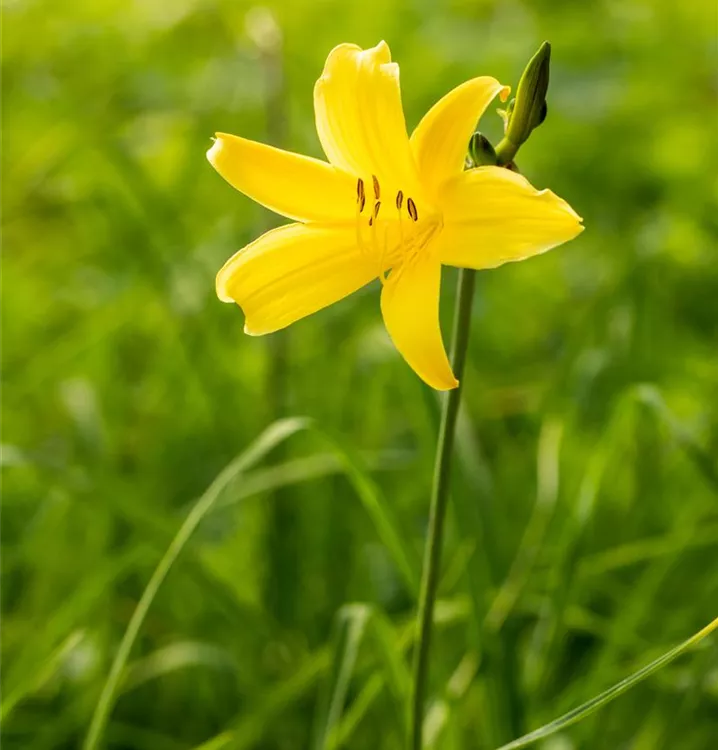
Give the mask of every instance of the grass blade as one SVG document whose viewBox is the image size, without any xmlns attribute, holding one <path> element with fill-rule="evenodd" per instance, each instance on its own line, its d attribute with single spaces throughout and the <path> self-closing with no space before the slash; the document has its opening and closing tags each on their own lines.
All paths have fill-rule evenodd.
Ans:
<svg viewBox="0 0 718 750">
<path fill-rule="evenodd" d="M 652 674 L 668 664 L 686 651 L 700 642 L 718 628 L 718 617 L 693 636 L 636 672 L 583 704 L 540 728 L 498 748 L 498 750 L 517 750 L 535 743 L 571 726 L 592 714 L 642 681 Z"/>
<path fill-rule="evenodd" d="M 340 720 L 346 700 L 351 679 L 356 663 L 360 646 L 363 639 L 370 616 L 370 608 L 362 604 L 344 606 L 338 614 L 335 633 L 335 642 L 332 674 L 324 700 L 319 705 L 316 740 L 314 744 L 315 750 L 324 750 L 329 745 L 332 732 Z"/>
<path fill-rule="evenodd" d="M 0 721 L 4 722 L 6 718 L 19 703 L 28 695 L 33 693 L 42 687 L 54 677 L 65 659 L 83 640 L 86 634 L 81 629 L 71 633 L 55 650 L 46 660 L 37 673 L 32 673 L 11 692 L 3 697 L 3 701 L 0 707 Z"/>
<path fill-rule="evenodd" d="M 175 561 L 201 522 L 214 505 L 226 487 L 242 473 L 259 461 L 276 446 L 297 432 L 308 427 L 309 421 L 305 419 L 290 418 L 278 421 L 269 426 L 251 446 L 228 465 L 216 478 L 194 505 L 157 566 L 140 599 L 127 626 L 94 712 L 84 744 L 84 750 L 95 750 L 98 746 L 114 703 L 123 673 L 133 645 L 155 597 Z"/>
<path fill-rule="evenodd" d="M 325 430 L 320 430 L 319 434 L 331 447 L 343 465 L 348 479 L 354 488 L 360 500 L 376 529 L 379 537 L 391 555 L 399 571 L 410 594 L 417 598 L 419 587 L 419 556 L 409 543 L 391 503 L 384 502 L 381 490 L 371 477 L 359 456 L 342 440 Z"/>
</svg>

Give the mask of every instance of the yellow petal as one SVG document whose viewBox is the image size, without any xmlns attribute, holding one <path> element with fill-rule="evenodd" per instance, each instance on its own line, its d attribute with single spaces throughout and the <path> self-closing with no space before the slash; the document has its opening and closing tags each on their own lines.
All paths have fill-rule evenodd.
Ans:
<svg viewBox="0 0 718 750">
<path fill-rule="evenodd" d="M 464 172 L 461 176 L 446 184 L 441 194 L 441 202 L 444 213 L 444 227 L 435 247 L 441 262 L 449 265 L 478 269 L 496 267 L 506 262 L 517 261 L 542 253 L 577 236 L 583 229 L 581 219 L 567 203 L 549 190 L 538 191 L 523 177 L 504 168 L 482 167 Z"/>
<path fill-rule="evenodd" d="M 383 288 L 381 299 L 381 309 L 388 332 L 396 347 L 407 362 L 427 384 L 438 390 L 448 390 L 456 387 L 458 383 L 452 372 L 443 343 L 439 322 L 439 302 L 441 267 L 438 262 L 430 257 L 414 257 L 392 271 Z"/>
<path fill-rule="evenodd" d="M 353 44 L 341 44 L 330 52 L 322 75 L 316 83 L 314 94 L 316 123 L 319 139 L 330 162 L 339 168 L 368 181 L 368 198 L 372 198 L 372 174 L 377 177 L 381 186 L 382 198 L 389 197 L 392 201 L 400 188 L 404 193 L 418 199 L 419 188 L 416 170 L 411 151 L 401 101 L 398 64 L 391 62 L 390 49 L 382 42 L 372 49 L 364 50 Z"/>
<path fill-rule="evenodd" d="M 377 277 L 377 264 L 357 247 L 354 232 L 333 226 L 290 224 L 268 232 L 235 254 L 218 273 L 216 282 L 217 294 L 222 301 L 238 303 L 246 315 L 245 331 L 252 335 L 259 335 L 278 330 L 345 297 Z"/>
<path fill-rule="evenodd" d="M 348 219 L 353 221 L 356 202 L 356 179 L 322 161 L 276 148 L 232 135 L 218 133 L 215 140 L 206 157 L 224 179 L 241 192 L 273 211 L 298 221 L 328 221 Z"/>
<path fill-rule="evenodd" d="M 436 189 L 449 178 L 457 176 L 463 169 L 469 141 L 478 121 L 498 93 L 504 102 L 510 90 L 491 77 L 479 77 L 462 84 L 438 101 L 423 118 L 411 136 L 411 144 L 421 179 Z"/>
</svg>

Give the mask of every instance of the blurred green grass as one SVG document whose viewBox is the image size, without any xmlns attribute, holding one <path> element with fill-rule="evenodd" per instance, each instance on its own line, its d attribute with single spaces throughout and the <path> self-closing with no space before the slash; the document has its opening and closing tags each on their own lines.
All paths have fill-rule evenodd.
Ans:
<svg viewBox="0 0 718 750">
<path fill-rule="evenodd" d="M 196 498 L 277 416 L 311 416 L 317 429 L 295 435 L 222 495 L 160 587 L 131 653 L 105 736 L 108 748 L 319 748 L 326 739 L 347 748 L 399 748 L 407 650 L 438 419 L 438 403 L 386 343 L 373 287 L 267 340 L 243 336 L 241 312 L 215 300 L 213 275 L 229 254 L 262 231 L 271 218 L 223 183 L 203 159 L 211 134 L 219 129 L 266 141 L 278 137 L 270 103 L 281 95 L 284 146 L 319 156 L 310 95 L 329 48 L 348 39 L 368 47 L 384 37 L 400 64 L 408 127 L 446 90 L 474 75 L 491 74 L 514 87 L 523 65 L 544 37 L 554 45 L 549 118 L 521 154 L 520 168 L 538 187 L 549 186 L 578 209 L 588 229 L 578 240 L 542 257 L 479 275 L 432 673 L 431 735 L 437 748 L 494 748 L 603 690 L 715 618 L 718 599 L 718 271 L 717 12 L 714 2 L 425 2 L 269 2 L 282 30 L 285 90 L 268 91 L 259 54 L 247 31 L 248 3 L 78 0 L 69 5 L 13 0 L 3 7 L 3 410 L 2 625 L 3 741 L 6 748 L 75 748 L 81 744 L 117 648 L 143 590 Z M 718 735 L 718 650 L 710 642 L 544 747 L 708 750 Z M 287 352 L 280 394 L 273 385 L 276 346 Z M 450 315 L 454 277 L 447 272 L 443 304 Z M 491 113 L 481 127 L 495 139 L 501 122 Z"/>
</svg>

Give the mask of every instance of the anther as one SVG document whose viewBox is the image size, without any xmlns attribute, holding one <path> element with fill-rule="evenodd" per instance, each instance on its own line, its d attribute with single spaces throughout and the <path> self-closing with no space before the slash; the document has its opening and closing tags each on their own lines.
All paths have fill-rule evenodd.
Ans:
<svg viewBox="0 0 718 750">
<path fill-rule="evenodd" d="M 416 206 L 412 198 L 408 198 L 407 203 L 407 209 L 410 216 L 413 221 L 416 222 L 418 221 L 418 214 Z"/>
<path fill-rule="evenodd" d="M 375 203 L 374 208 L 373 215 L 375 219 L 377 217 L 381 206 L 381 202 L 377 200 Z"/>
<path fill-rule="evenodd" d="M 402 190 L 399 190 L 396 197 L 396 206 L 397 210 L 401 210 L 403 203 L 404 195 Z"/>
<path fill-rule="evenodd" d="M 381 196 L 380 191 L 380 187 L 379 182 L 376 176 L 372 174 L 373 186 L 374 192 L 376 200 L 379 200 Z"/>
<path fill-rule="evenodd" d="M 357 203 L 359 207 L 359 213 L 363 212 L 365 205 L 366 198 L 365 196 L 364 181 L 359 177 L 357 184 Z"/>
<path fill-rule="evenodd" d="M 373 225 L 374 216 L 370 217 L 368 224 L 369 224 L 369 227 L 372 227 Z"/>
</svg>

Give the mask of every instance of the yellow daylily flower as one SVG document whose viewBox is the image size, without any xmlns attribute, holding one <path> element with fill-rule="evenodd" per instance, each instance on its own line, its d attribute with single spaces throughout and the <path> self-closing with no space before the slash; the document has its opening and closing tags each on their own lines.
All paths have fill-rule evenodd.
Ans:
<svg viewBox="0 0 718 750">
<path fill-rule="evenodd" d="M 501 167 L 482 167 L 463 171 L 467 144 L 479 118 L 497 94 L 505 101 L 509 90 L 490 77 L 477 77 L 457 87 L 433 106 L 408 138 L 400 95 L 398 64 L 392 62 L 389 47 L 383 42 L 369 50 L 343 43 L 331 51 L 314 91 L 316 126 L 328 163 L 220 132 L 207 154 L 210 163 L 236 189 L 273 211 L 296 221 L 268 232 L 235 254 L 218 273 L 216 284 L 219 299 L 239 304 L 246 316 L 245 331 L 253 336 L 274 332 L 341 299 L 377 278 L 382 281 L 381 310 L 391 339 L 406 361 L 426 383 L 440 391 L 457 387 L 443 344 L 439 323 L 439 301 L 441 264 L 478 269 L 488 268 L 536 255 L 571 239 L 583 229 L 580 218 L 567 203 L 548 190 L 536 191 L 524 177 Z"/>
</svg>

